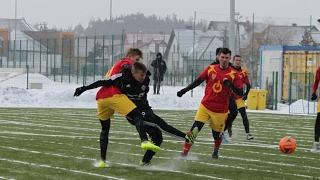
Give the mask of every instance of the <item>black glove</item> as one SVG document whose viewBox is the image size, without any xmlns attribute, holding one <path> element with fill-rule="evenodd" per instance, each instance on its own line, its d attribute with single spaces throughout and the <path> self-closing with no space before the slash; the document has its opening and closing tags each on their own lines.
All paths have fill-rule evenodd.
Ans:
<svg viewBox="0 0 320 180">
<path fill-rule="evenodd" d="M 317 99 L 317 97 L 316 93 L 312 93 L 311 100 L 313 101 Z"/>
<path fill-rule="evenodd" d="M 246 99 L 247 101 L 247 95 L 245 95 L 247 94 L 243 95 L 242 99 L 245 101 Z"/>
<path fill-rule="evenodd" d="M 86 92 L 86 88 L 87 87 L 84 86 L 76 88 L 75 93 L 74 91 L 74 96 L 80 96 L 85 90 Z"/>
<path fill-rule="evenodd" d="M 181 89 L 181 90 L 177 92 L 177 96 L 179 97 L 183 97 L 181 96 L 186 93 L 186 90 L 185 89 Z"/>
<path fill-rule="evenodd" d="M 223 84 L 229 87 L 233 86 L 232 85 L 232 82 L 230 80 L 226 79 L 224 79 Z"/>
</svg>

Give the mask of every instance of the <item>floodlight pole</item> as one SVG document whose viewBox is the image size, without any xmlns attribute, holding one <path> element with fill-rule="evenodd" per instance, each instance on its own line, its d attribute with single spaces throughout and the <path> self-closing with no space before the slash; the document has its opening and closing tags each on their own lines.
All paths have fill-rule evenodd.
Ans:
<svg viewBox="0 0 320 180">
<path fill-rule="evenodd" d="M 230 0 L 230 28 L 229 49 L 230 49 L 232 54 L 234 55 L 235 53 L 235 0 Z M 232 62 L 232 57 L 231 60 Z"/>
<path fill-rule="evenodd" d="M 16 55 L 16 36 L 17 22 L 17 0 L 15 0 L 15 23 L 14 38 L 14 48 L 13 63 L 13 68 L 16 68 L 16 57 L 15 59 Z"/>
<path fill-rule="evenodd" d="M 113 64 L 113 58 L 111 54 L 111 27 L 112 13 L 112 0 L 110 0 L 110 12 L 109 27 L 109 52 L 108 50 L 109 54 L 109 63 L 111 64 L 110 68 Z"/>
</svg>

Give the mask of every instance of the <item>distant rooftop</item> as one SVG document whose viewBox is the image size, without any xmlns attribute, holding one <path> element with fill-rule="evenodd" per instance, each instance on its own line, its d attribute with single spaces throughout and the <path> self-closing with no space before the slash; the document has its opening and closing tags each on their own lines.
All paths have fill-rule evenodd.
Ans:
<svg viewBox="0 0 320 180">
<path fill-rule="evenodd" d="M 15 29 L 16 26 L 17 30 L 24 31 L 39 31 L 36 28 L 31 25 L 27 23 L 25 19 L 16 19 L 16 21 L 15 23 L 15 19 L 12 19 L 0 18 L 0 28 L 7 28 L 11 30 Z"/>
</svg>

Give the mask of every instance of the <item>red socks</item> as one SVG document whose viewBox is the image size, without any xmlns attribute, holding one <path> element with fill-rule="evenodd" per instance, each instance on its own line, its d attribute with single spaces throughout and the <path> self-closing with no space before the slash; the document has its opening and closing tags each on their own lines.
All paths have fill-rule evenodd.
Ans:
<svg viewBox="0 0 320 180">
<path fill-rule="evenodd" d="M 214 143 L 214 149 L 219 149 L 222 141 L 222 136 L 220 136 L 219 140 L 215 140 Z"/>
<path fill-rule="evenodd" d="M 190 149 L 192 145 L 186 142 L 184 142 L 183 153 L 187 155 L 190 150 Z"/>
</svg>

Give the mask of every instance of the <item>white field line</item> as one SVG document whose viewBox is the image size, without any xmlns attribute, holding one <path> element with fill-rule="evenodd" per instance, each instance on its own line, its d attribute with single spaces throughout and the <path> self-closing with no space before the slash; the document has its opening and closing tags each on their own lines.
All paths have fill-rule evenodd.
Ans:
<svg viewBox="0 0 320 180">
<path fill-rule="evenodd" d="M 15 163 L 19 163 L 27 165 L 43 167 L 69 171 L 71 172 L 78 173 L 95 176 L 104 177 L 110 178 L 110 176 L 107 176 L 96 174 L 81 171 L 73 170 L 69 170 L 65 168 L 55 167 L 53 167 L 49 165 L 42 165 L 26 162 L 24 162 L 16 160 L 12 160 L 0 158 L 0 161 L 6 161 Z M 183 174 L 193 176 L 199 177 L 212 179 L 227 180 L 229 179 L 223 178 L 222 178 L 200 174 L 189 173 L 177 170 L 173 170 L 162 167 L 159 167 L 155 166 L 152 168 L 141 168 L 141 170 L 165 171 Z M 84 160 L 93 160 L 89 158 L 77 157 L 69 156 L 58 154 L 47 153 L 43 153 L 38 151 L 30 151 L 26 149 L 16 148 L 12 147 L 0 146 L 2 148 L 19 151 L 27 152 L 35 154 L 43 154 L 60 157 L 69 158 L 74 158 Z M 138 167 L 140 166 L 130 164 L 120 163 L 114 163 L 123 166 Z M 141 154 L 135 154 L 131 153 L 127 155 L 136 156 L 141 156 Z M 118 152 L 116 153 L 122 154 L 128 154 L 126 153 Z M 170 158 L 164 157 L 162 158 L 170 160 Z M 120 179 L 118 178 L 112 177 L 112 179 Z M 95 149 L 90 147 L 86 149 Z M 115 153 L 117 152 L 110 151 L 108 152 L 112 152 Z"/>
<path fill-rule="evenodd" d="M 0 161 L 4 161 L 17 164 L 21 164 L 25 165 L 34 166 L 38 167 L 45 168 L 53 169 L 66 171 L 80 174 L 84 174 L 86 175 L 100 177 L 112 179 L 117 180 L 124 180 L 126 179 L 114 177 L 113 176 L 109 176 L 98 174 L 87 172 L 75 170 L 64 168 L 52 166 L 44 164 L 36 164 L 31 162 L 27 162 L 23 161 L 15 160 L 0 158 Z"/>
<path fill-rule="evenodd" d="M 15 180 L 11 178 L 7 178 L 0 176 L 0 179 L 7 180 Z"/>
<path fill-rule="evenodd" d="M 309 178 L 316 178 L 311 176 L 298 174 L 293 174 L 276 171 L 257 169 L 250 168 L 249 170 L 272 173 L 287 175 L 300 177 Z M 241 169 L 245 169 L 245 168 L 238 166 L 230 166 L 215 164 L 201 162 L 195 161 L 191 161 L 191 162 L 209 165 L 214 166 L 230 168 Z M 163 168 L 157 168 L 155 169 L 151 169 L 149 170 L 154 170 L 169 171 L 178 173 L 187 174 L 191 175 L 191 174 L 184 172 L 180 171 L 170 170 Z M 4 148 L 20 151 L 26 151 L 32 153 L 41 153 L 41 152 L 25 150 L 25 149 L 14 148 L 10 147 L 6 147 L 2 146 Z M 262 163 L 261 161 L 257 160 L 253 160 L 245 159 L 234 157 L 226 157 L 222 156 L 220 157 L 226 158 L 235 159 L 253 162 L 258 162 Z M 103 177 L 105 177 L 105 176 L 74 170 L 68 170 L 68 171 L 72 172 L 85 174 Z M 192 174 L 199 177 L 205 177 L 213 179 L 223 179 L 221 178 L 215 177 L 198 174 Z M 263 163 L 280 165 L 283 166 L 294 166 L 294 165 L 279 163 L 267 162 L 263 162 Z M 45 154 L 50 155 L 63 157 L 74 158 L 74 157 L 67 156 L 58 154 L 44 153 Z M 113 153 L 133 155 L 136 156 L 141 156 L 141 154 L 137 154 L 118 152 L 113 152 Z M 310 169 L 310 168 L 319 170 L 320 168 L 307 166 L 302 166 L 305 168 Z M 166 159 L 170 160 L 172 158 L 164 157 L 158 157 L 162 159 Z M 54 167 L 52 168 L 58 169 L 67 170 L 67 169 L 64 168 Z M 117 143 L 123 145 L 128 145 L 132 146 L 132 144 L 121 143 Z M 77 157 L 77 159 L 89 159 L 87 158 L 81 158 Z M 205 155 L 207 154 L 196 153 L 199 155 Z M 32 165 L 36 164 L 30 163 L 28 164 Z M 87 148 L 90 149 L 96 149 L 94 148 Z M 21 162 L 19 161 L 13 161 L 16 162 Z M 115 163 L 118 164 L 122 164 L 120 163 Z M 2 159 L 0 158 L 0 160 L 4 160 Z"/>
<path fill-rule="evenodd" d="M 204 178 L 214 179 L 223 180 L 229 180 L 225 178 L 222 178 L 211 176 L 201 174 L 189 173 L 177 170 L 173 170 L 168 168 L 169 167 L 156 166 L 152 165 L 151 167 L 138 167 L 136 166 L 138 165 L 134 165 L 125 163 L 116 163 L 116 164 L 124 166 L 132 167 L 136 167 L 138 168 L 137 169 L 145 171 L 164 171 L 177 173 L 186 175 L 199 177 Z"/>
<path fill-rule="evenodd" d="M 316 178 L 312 176 L 300 174 L 293 174 L 287 173 L 280 171 L 274 171 L 263 169 L 257 169 L 251 168 L 247 169 L 247 168 L 241 166 L 237 166 L 223 165 L 215 163 L 209 163 L 191 160 L 188 160 L 188 162 L 190 162 L 208 165 L 218 167 L 232 168 L 236 169 L 249 170 L 260 172 L 264 172 L 278 174 L 294 176 L 308 178 Z M 230 159 L 234 159 L 251 162 L 256 162 L 269 164 L 274 165 L 287 166 L 291 167 L 296 165 L 294 165 L 282 163 L 267 162 L 259 160 L 253 159 L 248 159 L 226 156 L 221 156 L 221 157 Z M 129 153 L 122 152 L 116 151 L 108 151 L 117 154 L 123 154 L 133 156 L 141 156 L 141 154 Z M 157 158 L 169 160 L 172 160 L 172 158 L 160 156 L 157 156 Z M 207 156 L 211 156 L 210 155 L 201 153 L 197 153 L 197 155 Z M 97 148 L 85 147 L 82 148 L 86 148 L 94 150 L 98 150 Z M 165 149 L 168 151 L 176 152 L 178 151 L 172 150 Z M 307 169 L 310 169 L 310 167 L 305 166 L 301 166 Z M 128 145 L 130 144 L 120 143 L 123 145 Z M 314 167 L 312 168 L 315 169 L 320 169 L 320 168 Z M 316 177 L 318 178 L 316 179 L 320 179 L 320 177 Z"/>
</svg>

